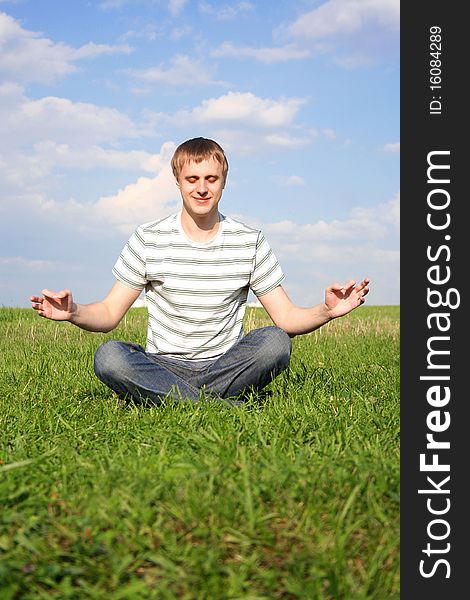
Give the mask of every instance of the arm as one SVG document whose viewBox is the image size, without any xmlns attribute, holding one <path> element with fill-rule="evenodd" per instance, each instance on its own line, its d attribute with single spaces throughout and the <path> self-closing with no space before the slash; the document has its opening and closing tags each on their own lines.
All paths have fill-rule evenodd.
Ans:
<svg viewBox="0 0 470 600">
<path fill-rule="evenodd" d="M 68 321 L 85 330 L 97 332 L 108 332 L 116 327 L 124 315 L 140 294 L 141 290 L 128 287 L 117 280 L 104 300 L 90 304 L 82 304 L 74 303 L 71 290 L 62 290 L 58 293 L 46 289 L 42 291 L 43 297 L 31 296 L 32 307 L 39 315 L 48 319 L 59 321 Z"/>
<path fill-rule="evenodd" d="M 281 285 L 270 292 L 258 297 L 261 303 L 273 321 L 275 325 L 283 329 L 291 336 L 308 333 L 316 329 L 333 319 L 345 315 L 365 302 L 365 297 L 369 290 L 368 285 L 370 280 L 364 279 L 357 287 L 352 279 L 345 286 L 335 283 L 327 287 L 325 291 L 325 302 L 310 308 L 302 308 L 294 305 Z"/>
</svg>

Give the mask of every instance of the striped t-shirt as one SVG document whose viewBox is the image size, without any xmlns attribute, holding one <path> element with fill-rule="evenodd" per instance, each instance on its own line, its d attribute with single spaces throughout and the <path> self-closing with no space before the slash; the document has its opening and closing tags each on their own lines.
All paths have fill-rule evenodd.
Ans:
<svg viewBox="0 0 470 600">
<path fill-rule="evenodd" d="M 166 218 L 141 225 L 132 235 L 120 255 L 113 269 L 114 276 L 127 286 L 137 289 L 145 289 L 148 311 L 147 352 L 163 354 L 174 358 L 200 360 L 214 359 L 226 352 L 241 336 L 247 296 L 250 287 L 257 297 L 268 293 L 280 284 L 284 278 L 280 265 L 261 232 L 221 214 L 217 235 L 207 243 L 200 243 L 190 240 L 183 231 L 180 212 Z"/>
</svg>

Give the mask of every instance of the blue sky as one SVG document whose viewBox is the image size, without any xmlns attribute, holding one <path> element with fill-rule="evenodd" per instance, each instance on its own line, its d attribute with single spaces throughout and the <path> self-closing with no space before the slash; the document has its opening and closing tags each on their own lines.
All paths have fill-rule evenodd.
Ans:
<svg viewBox="0 0 470 600">
<path fill-rule="evenodd" d="M 176 145 L 198 135 L 215 139 L 225 148 L 231 168 L 220 211 L 264 230 L 286 274 L 285 289 L 295 302 L 304 306 L 322 302 L 324 287 L 334 281 L 370 277 L 372 281 L 368 304 L 399 304 L 399 0 L 300 0 L 215 2 L 202 0 L 0 0 L 0 306 L 29 306 L 28 297 L 44 289 L 72 288 L 77 302 L 99 301 L 113 284 L 111 267 L 135 226 L 180 210 L 180 199 L 168 165 Z"/>
</svg>

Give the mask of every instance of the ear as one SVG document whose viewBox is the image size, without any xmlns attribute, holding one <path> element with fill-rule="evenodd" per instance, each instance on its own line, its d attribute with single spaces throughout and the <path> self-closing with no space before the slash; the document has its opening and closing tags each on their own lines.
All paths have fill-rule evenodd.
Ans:
<svg viewBox="0 0 470 600">
<path fill-rule="evenodd" d="M 178 188 L 180 188 L 180 186 L 179 182 L 177 178 L 175 178 L 175 183 Z"/>
</svg>

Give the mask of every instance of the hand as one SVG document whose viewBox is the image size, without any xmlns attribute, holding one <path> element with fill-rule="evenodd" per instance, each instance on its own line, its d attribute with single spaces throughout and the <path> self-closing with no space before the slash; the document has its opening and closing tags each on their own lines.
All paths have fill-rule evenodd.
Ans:
<svg viewBox="0 0 470 600">
<path fill-rule="evenodd" d="M 327 287 L 325 291 L 325 304 L 332 319 L 345 315 L 365 302 L 365 297 L 369 291 L 368 285 L 370 280 L 366 278 L 361 283 L 356 286 L 354 279 L 343 285 L 335 283 Z"/>
<path fill-rule="evenodd" d="M 36 310 L 39 315 L 48 319 L 59 321 L 69 321 L 73 313 L 74 307 L 72 292 L 66 289 L 56 292 L 45 289 L 42 291 L 43 297 L 31 296 L 30 299 L 33 309 Z"/>
</svg>

